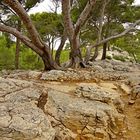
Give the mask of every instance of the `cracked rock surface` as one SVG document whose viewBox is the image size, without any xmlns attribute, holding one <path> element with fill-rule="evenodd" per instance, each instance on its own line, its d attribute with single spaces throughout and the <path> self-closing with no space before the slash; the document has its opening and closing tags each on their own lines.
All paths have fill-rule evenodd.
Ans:
<svg viewBox="0 0 140 140">
<path fill-rule="evenodd" d="M 47 72 L 15 70 L 17 71 L 4 71 L 0 72 L 0 140 L 139 140 L 140 132 L 140 69 L 140 65 L 136 64 L 107 61 L 97 62 L 89 64 L 89 68 L 77 70 L 69 69 L 66 71 L 54 70 Z"/>
<path fill-rule="evenodd" d="M 3 140 L 53 140 L 55 136 L 55 131 L 52 127 L 50 122 L 47 117 L 43 112 L 43 111 L 36 106 L 36 102 L 40 95 L 42 94 L 40 89 L 39 88 L 35 88 L 35 84 L 34 86 L 33 83 L 19 80 L 7 79 L 0 78 L 0 139 Z"/>
<path fill-rule="evenodd" d="M 100 96 L 96 97 L 97 93 L 94 99 L 94 97 L 89 100 L 86 98 L 80 98 L 71 96 L 61 92 L 53 91 L 53 90 L 48 92 L 48 100 L 46 105 L 45 106 L 45 111 L 50 117 L 51 122 L 53 123 L 56 128 L 61 126 L 63 131 L 65 132 L 65 129 L 70 129 L 73 133 L 73 137 L 68 135 L 67 138 L 75 139 L 79 137 L 79 138 L 88 139 L 86 140 L 103 139 L 108 140 L 109 138 L 114 139 L 112 138 L 117 138 L 117 135 L 122 135 L 124 122 L 124 115 L 119 113 L 116 108 L 115 105 L 107 103 L 104 99 L 107 96 L 101 95 L 101 98 L 97 99 Z M 61 138 L 59 139 L 63 139 L 63 135 L 59 135 L 57 136 Z M 109 96 L 109 99 L 111 100 Z"/>
</svg>

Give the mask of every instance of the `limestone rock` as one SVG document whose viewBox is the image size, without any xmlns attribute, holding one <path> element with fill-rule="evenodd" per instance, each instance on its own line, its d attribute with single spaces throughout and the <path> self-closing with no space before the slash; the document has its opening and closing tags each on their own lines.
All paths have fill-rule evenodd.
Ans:
<svg viewBox="0 0 140 140">
<path fill-rule="evenodd" d="M 0 78 L 0 139 L 5 140 L 54 140 L 55 136 L 55 131 L 52 127 L 50 122 L 47 117 L 44 113 L 43 110 L 39 109 L 36 104 L 38 99 L 42 93 L 42 90 L 33 83 L 22 80 L 8 79 Z"/>
<path fill-rule="evenodd" d="M 138 86 L 134 86 L 132 89 L 131 95 L 131 99 L 134 100 L 138 98 L 140 98 L 140 85 L 136 85 Z"/>
<path fill-rule="evenodd" d="M 39 79 L 41 77 L 42 73 L 43 72 L 35 71 L 29 71 L 28 76 L 30 79 Z"/>
<path fill-rule="evenodd" d="M 66 72 L 64 72 L 60 70 L 51 70 L 51 71 L 43 73 L 41 79 L 45 80 L 56 81 L 54 80 L 59 80 L 59 78 L 63 77 L 65 73 Z"/>
<path fill-rule="evenodd" d="M 102 87 L 96 86 L 95 85 L 93 86 L 82 85 L 82 86 L 77 87 L 76 91 L 76 95 L 79 97 L 83 97 L 88 99 L 91 100 L 98 101 L 109 104 L 114 104 L 118 110 L 119 112 L 123 112 L 124 108 L 124 105 L 120 98 L 120 95 L 114 91 L 114 93 L 112 89 L 112 92 L 108 91 L 106 91 L 108 90 Z"/>
<path fill-rule="evenodd" d="M 129 86 L 123 83 L 122 85 L 121 83 L 118 85 L 121 90 L 128 95 L 131 93 L 131 90 Z"/>
<path fill-rule="evenodd" d="M 93 100 L 89 100 L 85 98 L 78 98 L 68 95 L 64 93 L 52 90 L 48 92 L 48 100 L 46 105 L 45 106 L 45 110 L 46 114 L 50 116 L 51 123 L 53 123 L 54 128 L 60 127 L 63 129 L 59 132 L 56 132 L 60 138 L 60 139 L 64 139 L 58 134 L 65 132 L 68 128 L 68 130 L 73 133 L 71 135 L 67 135 L 67 138 L 75 139 L 75 136 L 78 137 L 80 136 L 82 139 L 91 140 L 102 138 L 105 140 L 108 140 L 110 136 L 111 137 L 116 137 L 123 128 L 124 120 L 124 116 L 118 112 L 115 106 L 99 101 Z"/>
<path fill-rule="evenodd" d="M 33 140 L 53 140 L 55 136 L 55 132 L 50 123 L 48 119 L 43 112 L 43 111 L 38 108 L 33 104 L 29 103 L 20 103 L 15 105 L 10 103 L 1 103 L 0 106 L 0 139 L 2 138 L 9 137 L 14 138 L 12 139 L 17 140 L 21 139 L 24 140 L 28 139 Z"/>
<path fill-rule="evenodd" d="M 140 85 L 140 76 L 134 76 L 132 77 L 131 75 L 127 81 L 127 84 L 131 86 L 132 87 L 137 86 L 135 85 Z"/>
</svg>

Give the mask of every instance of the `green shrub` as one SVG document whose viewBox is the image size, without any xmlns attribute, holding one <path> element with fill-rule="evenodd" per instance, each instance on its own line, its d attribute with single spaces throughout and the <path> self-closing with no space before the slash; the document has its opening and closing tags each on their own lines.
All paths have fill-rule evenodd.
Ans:
<svg viewBox="0 0 140 140">
<path fill-rule="evenodd" d="M 113 59 L 118 60 L 124 62 L 125 62 L 127 58 L 122 56 L 113 56 Z"/>
<path fill-rule="evenodd" d="M 107 59 L 111 60 L 113 58 L 110 56 L 106 56 L 106 60 Z"/>
</svg>

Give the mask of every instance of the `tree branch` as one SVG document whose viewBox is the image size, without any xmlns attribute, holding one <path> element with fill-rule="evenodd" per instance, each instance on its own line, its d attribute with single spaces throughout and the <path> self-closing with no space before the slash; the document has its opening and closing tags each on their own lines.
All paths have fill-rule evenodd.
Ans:
<svg viewBox="0 0 140 140">
<path fill-rule="evenodd" d="M 78 19 L 75 26 L 75 31 L 78 32 L 79 32 L 80 28 L 85 22 L 89 15 L 93 7 L 93 6 L 96 2 L 96 0 L 89 0 L 86 5 L 84 9 Z"/>
<path fill-rule="evenodd" d="M 44 46 L 40 37 L 34 25 L 33 25 L 31 20 L 29 16 L 25 10 L 19 2 L 18 0 L 3 0 L 6 5 L 7 3 L 7 6 L 11 7 L 16 13 L 18 15 L 25 25 L 30 35 L 31 41 L 32 39 L 33 44 L 41 48 L 45 47 Z"/>
<path fill-rule="evenodd" d="M 71 18 L 71 13 L 70 15 L 71 7 L 71 1 L 69 0 L 62 0 L 62 10 L 64 22 L 65 29 L 66 27 L 67 34 L 72 41 L 72 37 L 74 33 L 74 28 Z"/>
<path fill-rule="evenodd" d="M 89 60 L 91 49 L 99 46 L 111 40 L 119 38 L 126 35 L 127 33 L 133 30 L 136 30 L 136 26 L 140 23 L 140 20 L 137 20 L 136 22 L 132 24 L 129 28 L 125 30 L 121 33 L 107 38 L 103 40 L 98 43 L 97 43 L 94 45 L 88 47 L 86 51 L 85 62 L 87 63 Z"/>
<path fill-rule="evenodd" d="M 90 47 L 93 48 L 97 46 L 101 46 L 100 45 L 105 43 L 109 41 L 114 39 L 119 38 L 125 35 L 129 32 L 133 30 L 136 30 L 135 26 L 137 26 L 140 22 L 140 20 L 138 20 L 133 24 L 129 27 L 129 28 L 125 30 L 121 33 L 107 38 L 92 46 Z"/>
<path fill-rule="evenodd" d="M 44 53 L 43 52 L 33 44 L 29 38 L 21 34 L 17 29 L 4 25 L 0 23 L 0 31 L 9 33 L 20 39 L 24 44 L 28 46 L 33 50 L 40 55 Z"/>
</svg>

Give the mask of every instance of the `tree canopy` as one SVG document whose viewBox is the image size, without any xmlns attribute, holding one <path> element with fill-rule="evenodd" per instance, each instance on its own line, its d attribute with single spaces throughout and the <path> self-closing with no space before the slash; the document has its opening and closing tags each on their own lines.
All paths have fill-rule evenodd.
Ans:
<svg viewBox="0 0 140 140">
<path fill-rule="evenodd" d="M 86 67 L 87 62 L 96 60 L 98 53 L 101 49 L 103 50 L 102 59 L 106 59 L 107 55 L 107 49 L 113 46 L 117 46 L 123 50 L 128 51 L 130 55 L 135 58 L 135 61 L 139 62 L 140 54 L 138 50 L 140 50 L 139 45 L 139 34 L 140 12 L 140 7 L 134 4 L 133 6 L 134 0 L 117 0 L 113 1 L 109 0 L 92 0 L 88 1 L 84 0 L 52 0 L 55 7 L 55 10 L 51 13 L 46 12 L 29 15 L 28 11 L 38 3 L 43 1 L 39 0 L 0 0 L 0 32 L 6 32 L 2 34 L 3 41 L 4 41 L 3 45 L 11 48 L 15 42 L 15 39 L 13 39 L 12 35 L 17 38 L 16 47 L 16 51 L 15 56 L 19 58 L 19 45 L 27 47 L 25 48 L 30 48 L 33 52 L 37 54 L 35 57 L 43 62 L 45 70 L 58 69 L 64 69 L 70 67 L 76 68 L 81 67 Z M 63 50 L 66 43 L 69 44 L 69 49 L 67 49 L 67 63 L 65 68 L 60 64 L 60 59 L 63 58 L 64 52 L 66 50 Z M 54 50 L 56 39 L 60 42 L 57 50 Z M 58 7 L 62 6 L 62 13 L 58 15 Z M 23 43 L 21 44 L 19 43 L 19 39 Z M 15 61 L 19 61 L 17 58 Z"/>
</svg>

